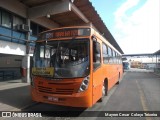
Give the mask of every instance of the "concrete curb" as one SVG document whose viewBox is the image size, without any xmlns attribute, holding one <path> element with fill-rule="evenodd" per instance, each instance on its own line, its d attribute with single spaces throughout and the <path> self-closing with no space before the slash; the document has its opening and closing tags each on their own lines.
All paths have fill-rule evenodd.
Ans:
<svg viewBox="0 0 160 120">
<path fill-rule="evenodd" d="M 16 88 L 21 87 L 28 86 L 30 84 L 28 83 L 15 83 L 17 84 L 12 84 L 4 85 L 0 87 L 0 90 L 4 90 Z"/>
</svg>

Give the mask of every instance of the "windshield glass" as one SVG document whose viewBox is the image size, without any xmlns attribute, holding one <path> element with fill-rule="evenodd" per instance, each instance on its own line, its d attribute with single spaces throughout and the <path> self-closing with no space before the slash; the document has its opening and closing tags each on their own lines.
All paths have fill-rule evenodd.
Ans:
<svg viewBox="0 0 160 120">
<path fill-rule="evenodd" d="M 84 77 L 88 75 L 89 73 L 89 39 L 81 39 L 77 40 L 71 39 L 73 40 L 54 41 L 52 41 L 37 43 L 36 46 L 33 59 L 33 67 L 37 69 L 40 68 L 46 69 L 53 68 L 53 78 L 67 78 L 80 77 Z M 43 74 L 38 74 L 41 75 Z"/>
</svg>

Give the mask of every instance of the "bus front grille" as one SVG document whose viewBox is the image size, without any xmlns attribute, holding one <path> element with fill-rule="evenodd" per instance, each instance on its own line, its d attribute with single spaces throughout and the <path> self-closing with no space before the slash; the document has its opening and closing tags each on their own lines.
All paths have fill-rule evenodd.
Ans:
<svg viewBox="0 0 160 120">
<path fill-rule="evenodd" d="M 56 91 L 57 94 L 65 94 L 69 95 L 73 93 L 74 89 L 65 89 L 57 88 Z"/>
<path fill-rule="evenodd" d="M 75 89 L 68 89 L 58 88 L 54 88 L 48 87 L 38 86 L 38 91 L 44 93 L 52 94 L 56 94 L 69 95 L 73 94 L 74 90 Z"/>
</svg>

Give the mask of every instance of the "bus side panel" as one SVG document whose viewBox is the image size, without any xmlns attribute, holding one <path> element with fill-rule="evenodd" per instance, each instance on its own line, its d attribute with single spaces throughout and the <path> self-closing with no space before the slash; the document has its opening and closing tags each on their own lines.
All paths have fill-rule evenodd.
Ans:
<svg viewBox="0 0 160 120">
<path fill-rule="evenodd" d="M 107 73 L 106 74 L 106 78 L 108 78 L 108 90 L 109 90 L 114 86 L 116 78 L 115 80 L 116 73 L 115 70 L 115 66 L 111 64 L 108 65 L 106 65 L 106 69 Z"/>
<path fill-rule="evenodd" d="M 104 64 L 103 67 L 103 71 L 104 79 L 107 79 L 108 81 L 108 88 L 109 90 L 112 86 L 111 84 L 112 82 L 112 78 L 111 80 L 112 76 L 112 70 L 113 72 L 112 67 L 112 66 L 108 64 Z"/>
<path fill-rule="evenodd" d="M 119 74 L 118 78 L 119 76 L 119 79 L 121 79 L 123 75 L 123 65 L 121 64 L 119 64 L 119 70 L 118 70 L 120 74 Z"/>
<path fill-rule="evenodd" d="M 102 64 L 100 68 L 93 72 L 93 104 L 95 104 L 102 96 L 102 88 L 104 80 L 107 79 L 108 81 L 108 90 L 109 90 L 118 82 L 119 78 L 119 74 L 121 70 L 121 65 L 111 64 Z M 123 73 L 121 72 L 121 74 Z"/>
<path fill-rule="evenodd" d="M 104 76 L 103 78 L 103 70 L 101 66 L 100 68 L 99 68 L 95 71 L 93 73 L 93 104 L 94 104 L 101 98 L 102 94 L 102 87 L 104 78 L 103 80 Z"/>
<path fill-rule="evenodd" d="M 94 69 L 92 74 L 93 78 L 93 80 L 92 78 L 93 82 L 93 104 L 95 104 L 102 96 L 102 89 L 104 78 L 103 72 L 103 68 L 102 65 L 103 67 L 102 54 L 102 41 L 101 40 L 97 38 L 97 41 L 100 45 L 100 52 L 101 56 L 100 54 L 101 58 L 100 56 L 101 61 L 101 65 L 97 68 L 95 70 Z"/>
<path fill-rule="evenodd" d="M 110 90 L 119 80 L 122 76 L 123 72 L 122 67 L 122 65 L 118 64 L 113 64 L 115 65 L 110 65 L 110 67 L 109 67 L 111 71 L 110 75 L 111 75 L 109 82 L 109 86 L 108 90 Z"/>
<path fill-rule="evenodd" d="M 120 74 L 120 78 L 122 75 L 122 69 L 121 65 L 115 64 L 104 64 L 103 67 L 103 71 L 104 79 L 107 79 L 108 81 L 108 90 L 109 90 L 118 82 L 119 78 L 119 72 Z"/>
<path fill-rule="evenodd" d="M 116 64 L 111 65 L 113 66 L 112 81 L 113 81 L 112 86 L 113 86 L 117 83 L 118 79 L 119 74 L 118 76 L 119 72 L 118 71 L 118 65 Z"/>
</svg>

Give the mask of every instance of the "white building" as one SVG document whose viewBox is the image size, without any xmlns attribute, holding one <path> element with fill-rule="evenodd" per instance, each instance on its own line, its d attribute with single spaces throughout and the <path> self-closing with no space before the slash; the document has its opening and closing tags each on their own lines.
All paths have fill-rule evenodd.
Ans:
<svg viewBox="0 0 160 120">
<path fill-rule="evenodd" d="M 0 59 L 0 79 L 8 79 L 5 77 L 11 77 L 11 79 L 17 78 L 21 76 L 20 72 L 21 64 L 24 63 L 23 67 L 26 67 L 26 75 L 24 78 L 25 81 L 30 81 L 30 60 L 32 59 L 32 55 L 34 50 L 34 43 L 31 42 L 37 39 L 38 33 L 42 32 L 42 31 L 58 27 L 66 26 L 85 25 L 92 25 L 96 29 L 102 34 L 104 33 L 104 37 L 114 46 L 122 53 L 123 52 L 115 40 L 112 36 L 96 11 L 89 0 L 52 0 L 0 0 Z"/>
</svg>

